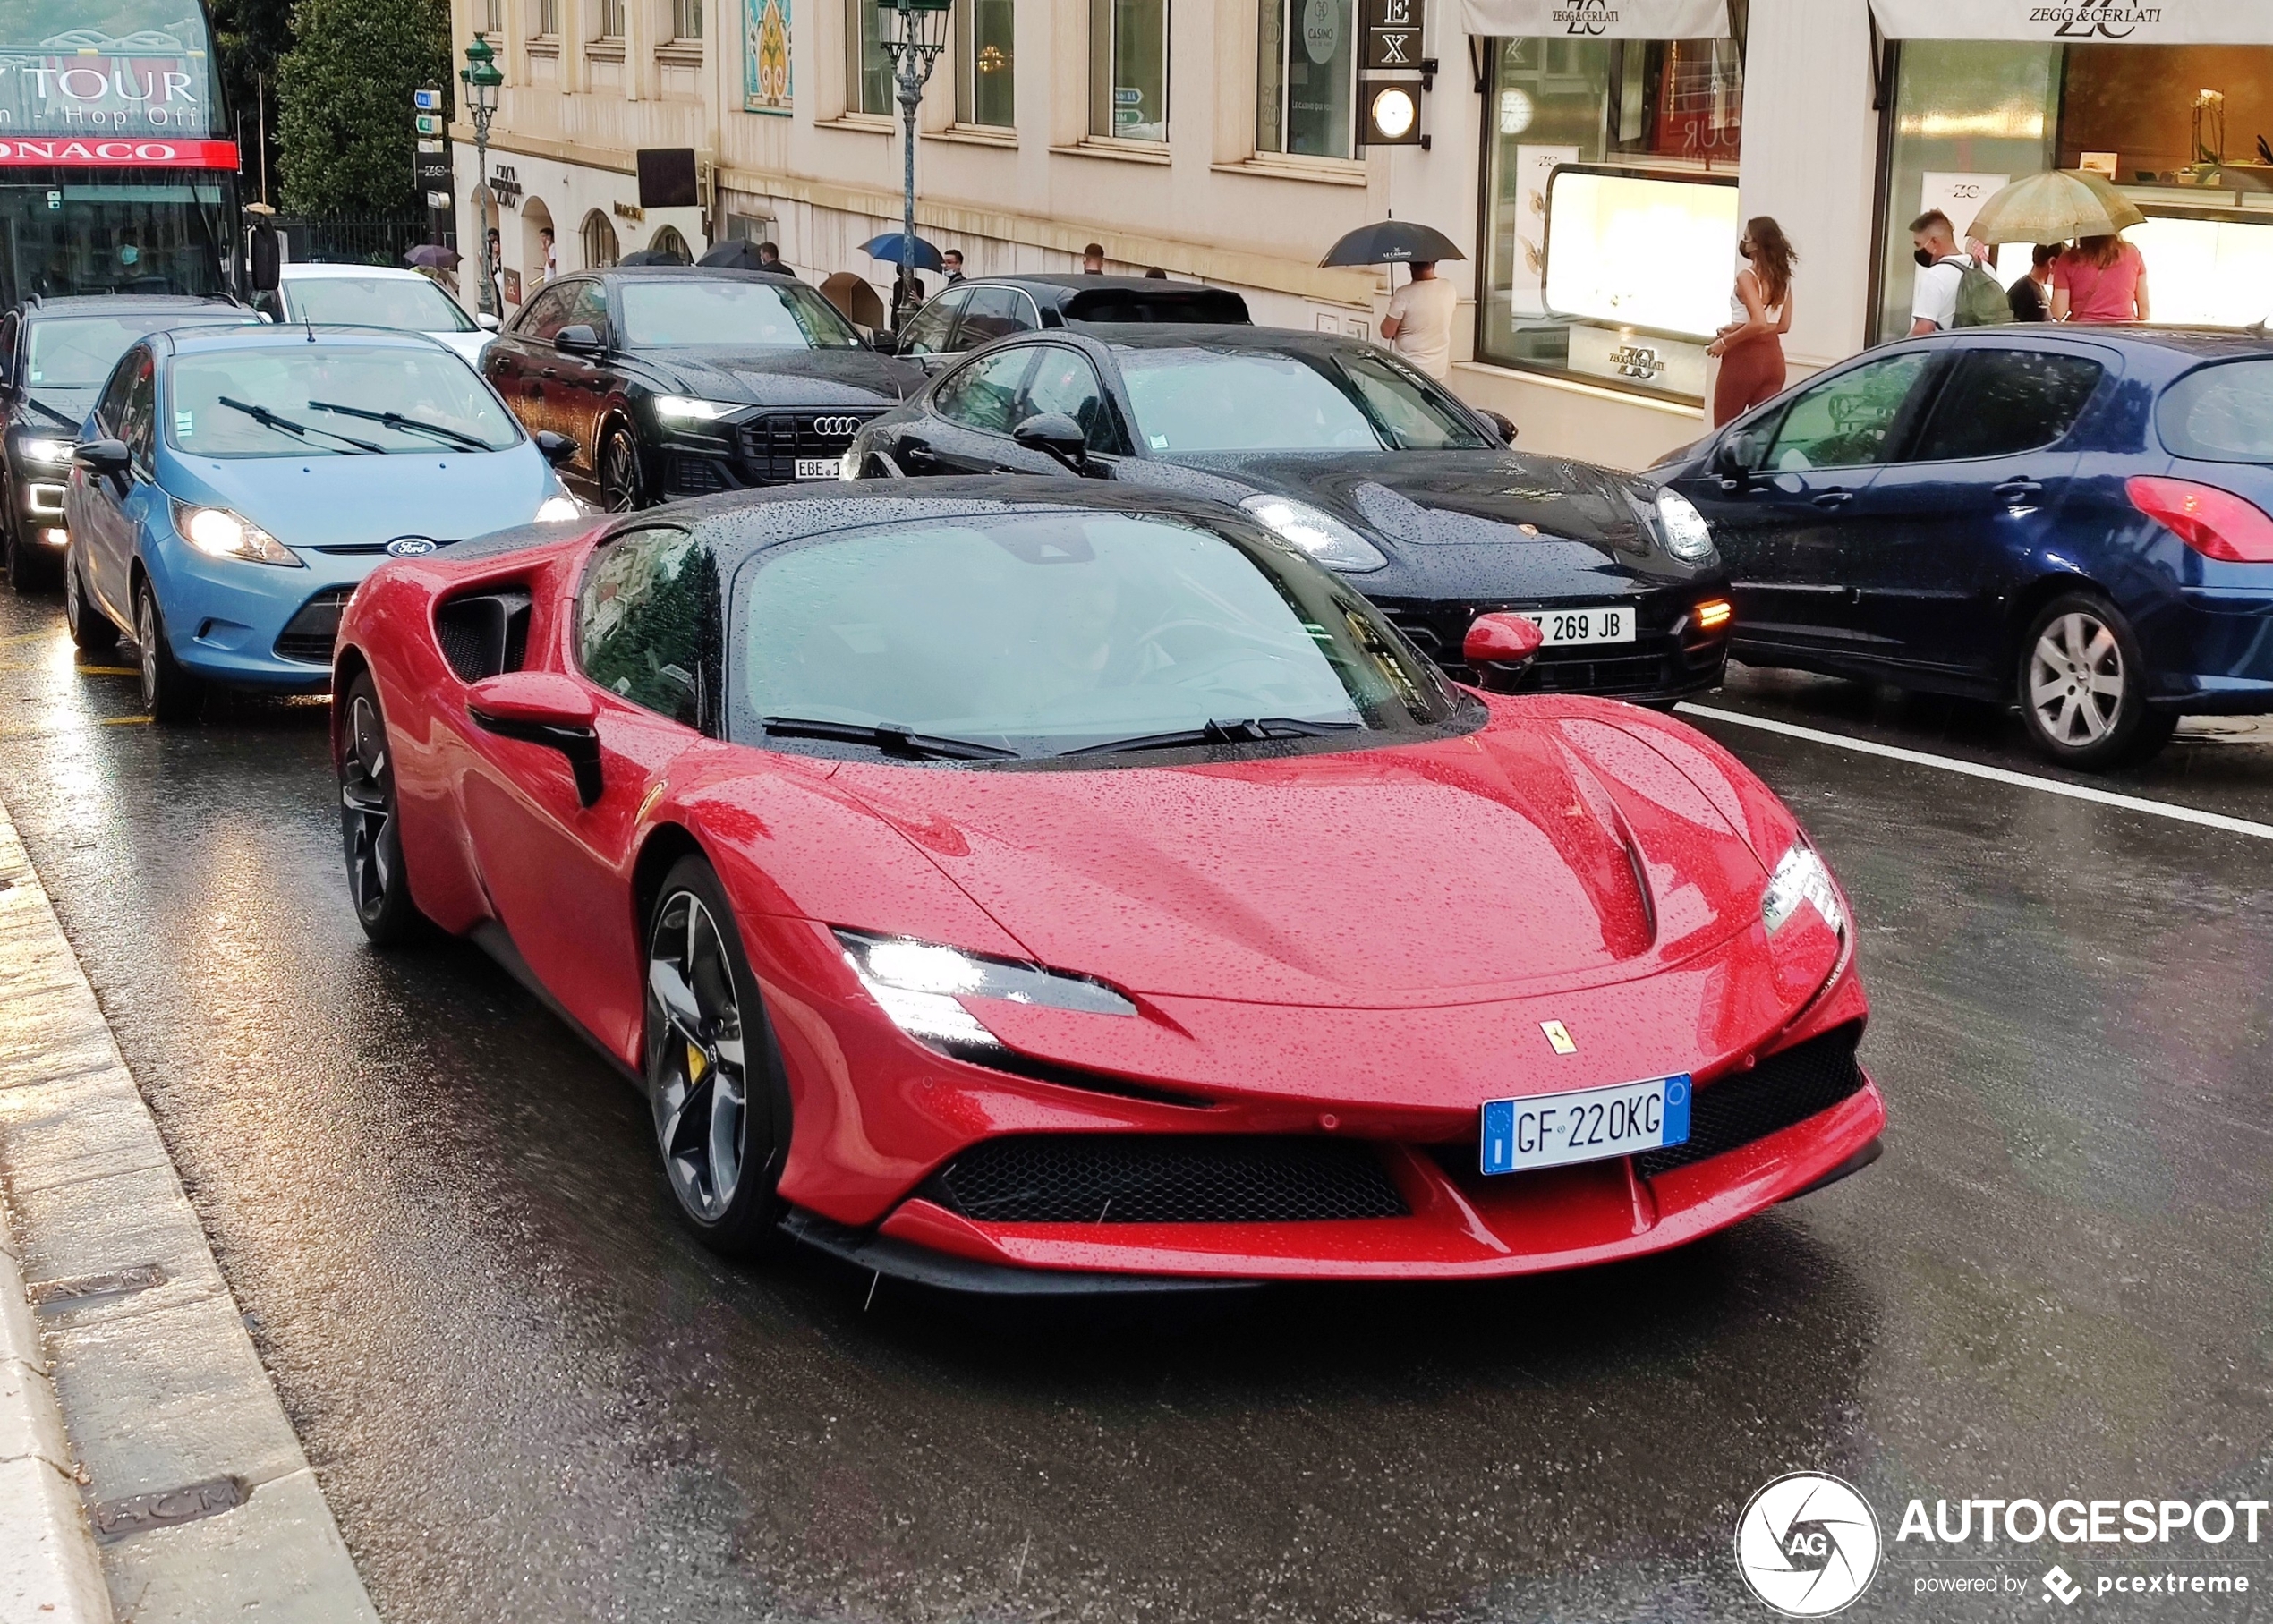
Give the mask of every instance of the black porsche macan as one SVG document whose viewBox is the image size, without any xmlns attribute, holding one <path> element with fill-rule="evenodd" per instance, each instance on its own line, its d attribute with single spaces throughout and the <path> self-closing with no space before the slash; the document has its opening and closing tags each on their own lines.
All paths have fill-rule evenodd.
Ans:
<svg viewBox="0 0 2273 1624">
<path fill-rule="evenodd" d="M 1063 471 L 1233 503 L 1358 586 L 1424 650 L 1462 678 L 1461 641 L 1477 615 L 1513 609 L 1535 618 L 1546 636 L 1527 685 L 1664 704 L 1720 683 L 1730 634 L 1727 577 L 1708 526 L 1688 500 L 1644 478 L 1510 448 L 1506 424 L 1470 408 L 1389 351 L 1345 337 L 1247 327 L 1147 324 L 1062 329 L 999 341 L 944 372 L 915 398 L 870 421 L 856 438 L 847 472 L 864 478 Z"/>
<path fill-rule="evenodd" d="M 643 507 L 662 499 L 837 477 L 839 460 L 861 424 L 920 389 L 925 376 L 915 364 L 876 353 L 823 296 L 791 276 L 702 267 L 656 265 L 565 276 L 539 291 L 487 350 L 481 370 L 526 428 L 567 435 L 577 449 L 561 472 L 574 489 L 613 512 Z"/>
</svg>

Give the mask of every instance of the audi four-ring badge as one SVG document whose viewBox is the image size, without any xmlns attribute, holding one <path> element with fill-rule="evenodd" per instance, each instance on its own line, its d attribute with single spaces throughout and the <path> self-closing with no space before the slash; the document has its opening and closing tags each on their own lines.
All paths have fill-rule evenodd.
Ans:
<svg viewBox="0 0 2273 1624">
<path fill-rule="evenodd" d="M 567 435 L 575 447 L 560 473 L 576 493 L 610 512 L 639 509 L 667 499 L 839 478 L 843 455 L 865 422 L 920 388 L 925 375 L 915 363 L 881 353 L 818 292 L 790 276 L 691 266 L 637 266 L 566 276 L 543 286 L 487 350 L 481 370 L 527 427 Z"/>
</svg>

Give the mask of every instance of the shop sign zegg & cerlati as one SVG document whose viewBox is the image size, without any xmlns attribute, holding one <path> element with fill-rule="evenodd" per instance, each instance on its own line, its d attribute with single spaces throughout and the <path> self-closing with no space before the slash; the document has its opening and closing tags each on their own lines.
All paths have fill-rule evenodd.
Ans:
<svg viewBox="0 0 2273 1624">
<path fill-rule="evenodd" d="M 2175 45 L 2273 44 L 2273 5 L 2243 4 L 2239 0 L 2164 0 L 2159 4 L 2135 4 L 2129 0 L 1872 0 L 1872 11 L 1886 38 L 2090 44 L 2120 43 Z"/>
<path fill-rule="evenodd" d="M 200 137 L 209 132 L 210 111 L 204 91 L 204 63 L 188 55 L 60 54 L 0 52 L 0 134 L 49 134 Z"/>
</svg>

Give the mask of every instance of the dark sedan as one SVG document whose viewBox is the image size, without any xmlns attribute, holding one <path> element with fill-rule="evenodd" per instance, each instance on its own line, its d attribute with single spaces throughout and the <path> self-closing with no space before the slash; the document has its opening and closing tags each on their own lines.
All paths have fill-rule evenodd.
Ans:
<svg viewBox="0 0 2273 1624">
<path fill-rule="evenodd" d="M 1009 336 L 1082 324 L 1164 323 L 1246 324 L 1251 319 L 1244 299 L 1233 290 L 1158 278 L 1082 275 L 1009 276 L 968 280 L 944 289 L 909 320 L 897 344 L 898 351 L 935 373 L 958 356 Z"/>
<path fill-rule="evenodd" d="M 1884 347 L 1797 387 L 1654 471 L 1708 515 L 1729 562 L 1737 611 L 1736 656 L 1751 664 L 1795 667 L 2017 705 L 2040 752 L 2079 769 L 2120 766 L 2158 750 L 2183 713 L 2273 714 L 2273 342 L 2234 332 L 2100 327 L 2032 327 L 1948 334 Z"/>
<path fill-rule="evenodd" d="M 0 460 L 0 545 L 12 586 L 22 592 L 55 585 L 67 538 L 62 509 L 73 443 L 102 384 L 136 338 L 178 326 L 257 324 L 260 319 L 253 310 L 225 300 L 162 295 L 95 295 L 30 300 L 0 318 L 0 418 L 4 418 L 5 454 Z"/>
<path fill-rule="evenodd" d="M 873 351 L 821 293 L 794 279 L 757 272 L 676 266 L 626 268 L 567 276 L 545 286 L 490 345 L 482 370 L 530 431 L 552 430 L 575 441 L 575 455 L 561 471 L 573 488 L 613 512 L 639 508 L 667 498 L 833 477 L 857 427 L 922 387 L 921 369 Z"/>
<path fill-rule="evenodd" d="M 1528 685 L 1664 704 L 1719 683 L 1728 645 L 1725 577 L 1708 528 L 1689 502 L 1647 480 L 1509 448 L 1504 424 L 1472 410 L 1388 351 L 1354 340 L 1267 328 L 1150 325 L 1099 326 L 1001 341 L 948 370 L 918 398 L 868 424 L 856 439 L 847 472 L 866 477 L 1075 470 L 1088 476 L 1230 502 L 1359 586 L 1421 648 L 1463 678 L 1462 638 L 1477 615 L 1512 609 L 1535 618 L 1546 636 Z"/>
</svg>

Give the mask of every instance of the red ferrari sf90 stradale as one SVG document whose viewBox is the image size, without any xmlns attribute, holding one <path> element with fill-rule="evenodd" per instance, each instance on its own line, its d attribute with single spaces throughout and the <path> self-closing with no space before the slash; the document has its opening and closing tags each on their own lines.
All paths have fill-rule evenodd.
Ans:
<svg viewBox="0 0 2273 1624">
<path fill-rule="evenodd" d="M 1855 1170 L 1876 1156 L 1885 1110 L 1854 1053 L 1866 1015 L 1845 899 L 1789 812 L 1744 767 L 1695 731 L 1648 710 L 1572 697 L 1492 697 L 1452 685 L 1351 587 L 1236 510 L 1075 480 L 937 480 L 913 496 L 844 486 L 723 498 L 620 519 L 570 538 L 525 531 L 387 565 L 351 602 L 337 651 L 335 741 L 353 906 L 382 944 L 431 926 L 476 936 L 645 1089 L 670 1191 L 699 1235 L 730 1252 L 786 1234 L 885 1273 L 979 1291 L 1092 1290 L 1280 1279 L 1480 1278 L 1579 1265 L 1677 1246 Z M 1470 665 L 1509 673 L 1537 647 L 1536 627 L 1495 615 L 1470 633 Z"/>
</svg>

